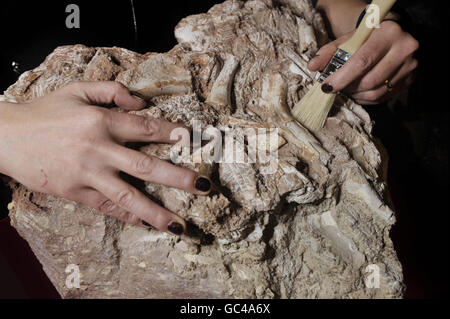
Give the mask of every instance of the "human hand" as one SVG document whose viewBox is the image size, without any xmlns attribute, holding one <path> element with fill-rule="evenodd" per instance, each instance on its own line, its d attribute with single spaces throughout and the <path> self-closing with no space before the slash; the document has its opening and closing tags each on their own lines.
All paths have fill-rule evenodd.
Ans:
<svg viewBox="0 0 450 319">
<path fill-rule="evenodd" d="M 178 167 L 159 159 L 125 147 L 123 143 L 131 141 L 176 143 L 170 136 L 173 129 L 185 127 L 180 124 L 113 111 L 96 105 L 113 104 L 128 110 L 142 109 L 147 104 L 143 100 L 131 95 L 125 87 L 117 82 L 79 82 L 68 85 L 30 103 L 21 104 L 7 103 L 0 103 L 0 172 L 10 176 L 34 191 L 50 194 L 85 204 L 128 223 L 147 227 L 151 225 L 160 230 L 179 235 L 184 232 L 186 225 L 180 217 L 153 202 L 135 188 L 124 181 L 118 176 L 121 171 L 143 180 L 185 190 L 192 193 L 204 195 L 208 193 L 211 186 L 210 180 L 186 168 Z"/>
<path fill-rule="evenodd" d="M 414 53 L 419 47 L 418 41 L 408 33 L 404 32 L 396 22 L 387 20 L 381 23 L 379 28 L 374 30 L 366 42 L 341 68 L 325 80 L 322 88 L 326 93 L 342 91 L 359 103 L 365 105 L 378 104 L 391 98 L 412 84 L 415 78 L 415 71 L 419 63 L 414 57 Z M 308 68 L 312 71 L 323 70 L 331 59 L 340 44 L 350 38 L 354 31 L 352 31 L 323 46 L 309 63 Z M 387 79 L 391 85 L 391 89 L 386 84 Z"/>
</svg>

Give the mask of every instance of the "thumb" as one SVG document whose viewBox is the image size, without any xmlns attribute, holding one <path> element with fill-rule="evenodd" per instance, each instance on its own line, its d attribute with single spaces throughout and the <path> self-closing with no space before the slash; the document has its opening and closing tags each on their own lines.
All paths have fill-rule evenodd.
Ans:
<svg viewBox="0 0 450 319">
<path fill-rule="evenodd" d="M 316 71 L 323 70 L 327 66 L 331 59 L 338 49 L 338 46 L 345 41 L 351 36 L 349 35 L 345 35 L 321 47 L 317 52 L 314 58 L 309 61 L 308 66 L 309 71 Z"/>
<path fill-rule="evenodd" d="M 121 83 L 113 81 L 99 81 L 95 82 L 78 82 L 77 86 L 80 96 L 84 97 L 88 100 L 90 104 L 97 105 L 111 104 L 113 103 L 117 106 L 129 110 L 136 110 L 144 108 L 146 104 L 145 100 L 131 94 L 129 90 Z"/>
</svg>

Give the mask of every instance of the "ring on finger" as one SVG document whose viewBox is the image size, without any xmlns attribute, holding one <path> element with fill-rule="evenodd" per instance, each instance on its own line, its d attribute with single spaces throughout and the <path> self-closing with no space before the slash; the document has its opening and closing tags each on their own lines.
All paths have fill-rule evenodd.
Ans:
<svg viewBox="0 0 450 319">
<path fill-rule="evenodd" d="M 389 80 L 385 80 L 384 85 L 387 87 L 388 91 L 392 91 L 394 86 L 393 85 L 391 81 Z"/>
</svg>

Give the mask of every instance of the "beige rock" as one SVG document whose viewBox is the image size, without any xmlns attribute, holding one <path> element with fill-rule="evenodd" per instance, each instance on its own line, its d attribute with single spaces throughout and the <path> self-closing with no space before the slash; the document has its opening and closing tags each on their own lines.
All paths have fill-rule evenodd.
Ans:
<svg viewBox="0 0 450 319">
<path fill-rule="evenodd" d="M 306 92 L 314 75 L 305 68 L 309 57 L 326 41 L 324 24 L 307 0 L 290 1 L 252 0 L 246 2 L 229 0 L 210 9 L 208 13 L 186 17 L 174 29 L 179 43 L 169 53 L 140 55 L 121 48 L 88 48 L 82 45 L 59 47 L 36 69 L 26 72 L 0 98 L 11 101 L 29 101 L 73 81 L 86 80 L 117 80 L 149 99 L 149 108 L 134 113 L 210 128 L 230 137 L 230 141 L 243 148 L 233 155 L 248 159 L 268 142 L 258 142 L 255 132 L 245 135 L 248 129 L 276 129 L 281 138 L 270 147 L 277 160 L 275 167 L 259 161 L 252 163 L 184 163 L 180 164 L 210 175 L 220 191 L 207 196 L 199 196 L 146 182 L 146 191 L 187 220 L 190 226 L 188 234 L 179 239 L 157 231 L 126 225 L 85 206 L 56 197 L 32 192 L 13 182 L 13 204 L 9 205 L 12 224 L 29 243 L 51 281 L 64 298 L 309 298 L 400 298 L 404 290 L 402 270 L 388 234 L 396 219 L 385 198 L 386 186 L 381 168 L 387 163 L 374 143 L 371 119 L 362 107 L 349 100 L 337 100 L 338 107 L 320 132 L 314 135 L 292 119 L 289 110 Z M 172 159 L 170 145 L 150 144 L 140 150 L 167 160 Z M 66 268 L 71 264 L 78 265 L 81 275 L 79 288 L 68 288 Z M 218 146 L 212 141 L 189 158 L 199 155 L 206 147 Z"/>
</svg>

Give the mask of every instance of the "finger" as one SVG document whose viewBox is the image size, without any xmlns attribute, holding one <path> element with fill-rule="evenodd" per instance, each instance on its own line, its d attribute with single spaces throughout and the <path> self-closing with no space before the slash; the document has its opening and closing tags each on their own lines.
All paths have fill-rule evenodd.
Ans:
<svg viewBox="0 0 450 319">
<path fill-rule="evenodd" d="M 210 192 L 212 184 L 208 177 L 200 175 L 196 172 L 189 169 L 177 166 L 165 161 L 119 145 L 115 145 L 112 150 L 113 154 L 110 158 L 111 164 L 117 169 L 135 177 L 150 182 L 180 189 L 196 194 L 205 195 Z"/>
<path fill-rule="evenodd" d="M 189 145 L 190 137 L 190 132 L 188 127 L 178 123 L 173 123 L 160 119 L 110 111 L 108 124 L 110 133 L 118 140 L 124 142 L 134 141 L 139 142 L 156 142 L 173 143 L 180 142 L 184 145 Z"/>
<path fill-rule="evenodd" d="M 368 91 L 378 87 L 384 83 L 388 79 L 392 79 L 395 73 L 397 73 L 399 69 L 402 65 L 404 61 L 404 57 L 400 58 L 396 50 L 390 50 L 387 55 L 380 60 L 378 64 L 373 67 L 370 71 L 361 78 L 356 81 L 347 87 L 344 91 L 350 93 L 354 93 Z"/>
<path fill-rule="evenodd" d="M 357 103 L 365 105 L 379 104 L 390 99 L 406 88 L 413 83 L 415 78 L 415 74 L 410 72 L 406 73 L 398 72 L 391 81 L 393 86 L 393 90 L 389 90 L 384 84 L 375 89 L 363 92 L 356 93 L 351 96 Z"/>
<path fill-rule="evenodd" d="M 121 83 L 113 81 L 100 81 L 96 82 L 78 82 L 75 84 L 79 94 L 87 99 L 91 104 L 98 105 L 110 104 L 113 103 L 122 108 L 129 110 L 135 110 L 144 108 L 146 106 L 146 102 L 140 98 L 131 94 L 127 88 Z"/>
<path fill-rule="evenodd" d="M 412 54 L 406 57 L 402 56 L 401 53 L 396 50 L 391 50 L 372 70 L 361 79 L 348 87 L 345 91 L 351 93 L 364 92 L 378 87 L 383 84 L 387 80 L 393 81 L 396 74 L 401 75 L 397 79 L 403 77 L 414 70 L 417 66 L 417 60 L 414 59 Z"/>
<path fill-rule="evenodd" d="M 86 188 L 79 193 L 74 200 L 77 202 L 84 204 L 93 208 L 105 214 L 113 217 L 126 223 L 137 226 L 148 228 L 150 226 L 142 223 L 142 220 L 135 215 L 127 211 L 115 204 L 109 199 L 105 196 L 96 190 L 91 188 Z"/>
<path fill-rule="evenodd" d="M 349 36 L 344 36 L 327 44 L 320 48 L 315 57 L 309 61 L 308 65 L 308 69 L 312 71 L 314 71 L 323 70 L 327 65 L 337 50 L 339 45 L 345 41 Z"/>
<path fill-rule="evenodd" d="M 159 230 L 175 235 L 182 235 L 186 229 L 186 225 L 183 219 L 166 209 L 156 204 L 135 188 L 119 178 L 118 176 L 110 175 L 105 175 L 100 177 L 95 178 L 91 181 L 91 186 L 107 197 L 111 202 L 141 219 Z"/>
<path fill-rule="evenodd" d="M 351 96 L 357 103 L 364 105 L 370 105 L 382 103 L 385 99 L 384 98 L 389 92 L 386 86 L 382 86 L 378 87 L 378 88 L 367 91 L 356 93 Z"/>
<path fill-rule="evenodd" d="M 418 61 L 411 55 L 392 78 L 391 82 L 395 85 L 395 83 L 398 83 L 404 79 L 409 78 L 415 79 L 415 72 L 418 66 Z"/>
<path fill-rule="evenodd" d="M 376 38 L 371 41 L 366 42 L 340 69 L 328 77 L 323 83 L 331 87 L 332 91 L 335 92 L 341 91 L 354 81 L 360 78 L 371 70 L 382 58 L 388 51 L 384 44 Z"/>
</svg>

